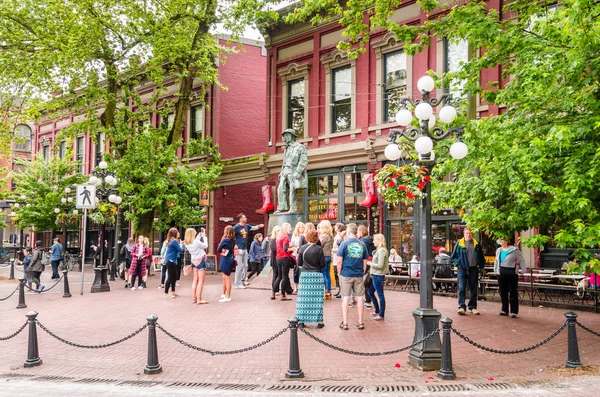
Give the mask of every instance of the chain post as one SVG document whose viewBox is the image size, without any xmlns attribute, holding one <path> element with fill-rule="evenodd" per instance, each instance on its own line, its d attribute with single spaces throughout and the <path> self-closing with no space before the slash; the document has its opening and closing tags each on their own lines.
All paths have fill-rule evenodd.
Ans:
<svg viewBox="0 0 600 397">
<path fill-rule="evenodd" d="M 297 317 L 294 316 L 288 320 L 290 327 L 290 346 L 289 363 L 289 367 L 286 373 L 285 378 L 304 378 L 304 374 L 300 367 L 299 351 L 298 342 L 298 325 L 299 321 Z"/>
<path fill-rule="evenodd" d="M 147 364 L 144 370 L 144 374 L 158 374 L 162 372 L 162 368 L 159 363 L 158 356 L 157 342 L 156 331 L 156 322 L 158 318 L 156 315 L 151 315 L 147 317 L 148 325 L 148 341 Z"/>
<path fill-rule="evenodd" d="M 27 359 L 24 364 L 25 368 L 31 367 L 38 366 L 42 364 L 42 360 L 39 356 L 36 325 L 36 320 L 38 313 L 34 311 L 30 311 L 25 315 L 28 319 L 29 326 L 28 349 L 27 355 Z"/>
<path fill-rule="evenodd" d="M 577 335 L 576 332 L 577 314 L 573 312 L 568 312 L 564 314 L 567 319 L 568 333 L 568 358 L 566 364 L 566 368 L 576 368 L 582 366 L 579 355 Z"/>
<path fill-rule="evenodd" d="M 68 278 L 68 271 L 67 269 L 63 269 L 64 288 L 63 293 L 63 298 L 67 298 L 72 296 L 70 292 L 70 290 Z"/>
<path fill-rule="evenodd" d="M 441 367 L 437 375 L 441 379 L 448 380 L 452 380 L 456 378 L 455 372 L 453 370 L 452 360 L 451 343 L 451 334 L 452 322 L 454 321 L 447 317 L 441 320 L 443 333 Z"/>
<path fill-rule="evenodd" d="M 15 267 L 14 266 L 14 261 L 12 261 L 10 265 L 10 267 L 9 280 L 13 280 L 15 279 L 14 272 Z"/>
<path fill-rule="evenodd" d="M 25 280 L 23 279 L 19 279 L 20 282 L 19 287 L 19 299 L 17 307 L 16 306 L 17 309 L 26 308 L 27 306 L 25 302 L 25 290 L 24 292 Z"/>
</svg>

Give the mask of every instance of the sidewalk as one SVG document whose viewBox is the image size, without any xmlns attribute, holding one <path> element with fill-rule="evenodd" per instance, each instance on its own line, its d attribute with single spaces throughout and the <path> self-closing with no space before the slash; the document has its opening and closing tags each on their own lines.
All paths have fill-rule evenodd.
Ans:
<svg viewBox="0 0 600 397">
<path fill-rule="evenodd" d="M 231 303 L 219 304 L 221 275 L 207 275 L 204 298 L 211 302 L 207 305 L 192 305 L 190 292 L 191 277 L 182 277 L 178 299 L 164 299 L 163 292 L 156 288 L 159 276 L 149 277 L 149 289 L 129 291 L 120 280 L 111 283 L 111 293 L 89 294 L 93 275 L 86 272 L 84 295 L 79 295 L 78 275 L 70 274 L 72 298 L 62 298 L 62 288 L 58 286 L 48 294 L 27 294 L 26 299 L 27 309 L 15 309 L 18 295 L 0 303 L 0 337 L 12 333 L 25 322 L 25 313 L 33 309 L 39 313 L 38 320 L 56 334 L 70 341 L 82 344 L 102 344 L 117 340 L 140 328 L 149 314 L 156 314 L 161 325 L 174 335 L 191 344 L 213 350 L 233 350 L 257 344 L 283 329 L 295 311 L 295 300 L 286 302 L 269 300 L 270 292 L 260 289 L 233 290 Z M 103 349 L 82 349 L 65 345 L 38 328 L 39 353 L 44 364 L 33 368 L 23 368 L 27 350 L 27 332 L 7 341 L 0 341 L 0 374 L 13 373 L 121 380 L 145 380 L 195 382 L 264 384 L 281 382 L 288 367 L 289 333 L 258 349 L 234 355 L 210 355 L 186 348 L 157 330 L 159 358 L 164 372 L 155 376 L 143 375 L 147 348 L 147 331 L 121 344 Z M 300 363 L 307 382 L 354 385 L 377 385 L 441 383 L 434 372 L 419 372 L 407 364 L 408 352 L 389 356 L 367 357 L 350 355 L 332 350 L 299 333 Z M 566 330 L 546 345 L 527 353 L 516 355 L 501 355 L 489 353 L 467 344 L 454 335 L 452 349 L 457 382 L 516 382 L 549 380 L 572 372 L 562 370 L 567 358 Z M 516 349 L 536 344 L 557 330 L 565 321 L 564 310 L 523 306 L 517 319 L 498 317 L 499 304 L 479 301 L 480 316 L 457 316 L 455 298 L 435 297 L 434 304 L 444 317 L 452 317 L 456 329 L 482 345 L 500 349 Z M 386 291 L 387 309 L 385 322 L 372 321 L 366 316 L 366 328 L 362 331 L 352 326 L 349 331 L 342 331 L 337 326 L 341 320 L 340 299 L 325 302 L 325 329 L 306 328 L 314 335 L 339 347 L 366 352 L 393 350 L 411 344 L 414 330 L 412 311 L 418 306 L 419 294 Z M 581 361 L 588 366 L 600 366 L 600 338 L 577 328 Z M 581 311 L 578 320 L 596 332 L 600 332 L 600 315 Z M 9 294 L 18 284 L 0 280 L 0 299 Z M 351 309 L 349 323 L 356 323 L 356 309 Z M 259 279 L 253 283 L 255 287 L 268 285 Z M 8 277 L 8 269 L 1 268 L 0 276 Z M 48 285 L 49 273 L 45 272 L 44 281 Z"/>
</svg>

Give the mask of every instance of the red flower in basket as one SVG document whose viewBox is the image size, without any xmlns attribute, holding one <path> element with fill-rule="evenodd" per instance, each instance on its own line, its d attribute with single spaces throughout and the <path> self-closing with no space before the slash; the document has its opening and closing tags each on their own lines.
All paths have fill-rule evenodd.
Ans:
<svg viewBox="0 0 600 397">
<path fill-rule="evenodd" d="M 407 190 L 406 186 L 402 185 L 401 184 L 398 188 L 403 191 L 406 191 Z"/>
<path fill-rule="evenodd" d="M 419 186 L 417 186 L 419 190 L 424 190 L 422 189 L 426 186 L 426 182 L 425 181 L 421 181 L 418 185 Z"/>
<path fill-rule="evenodd" d="M 415 197 L 415 194 L 411 192 L 407 192 L 406 194 L 407 198 L 412 199 L 416 198 Z"/>
<path fill-rule="evenodd" d="M 384 200 L 389 204 L 396 204 L 403 201 L 413 201 L 417 198 L 421 198 L 424 194 L 423 189 L 426 185 L 429 175 L 427 169 L 411 165 L 401 165 L 388 164 L 377 171 L 374 179 L 376 180 L 379 192 Z"/>
</svg>

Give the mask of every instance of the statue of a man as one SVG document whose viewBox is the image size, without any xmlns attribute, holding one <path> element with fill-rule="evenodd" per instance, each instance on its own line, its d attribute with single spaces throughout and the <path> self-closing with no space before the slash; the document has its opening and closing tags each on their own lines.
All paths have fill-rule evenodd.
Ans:
<svg viewBox="0 0 600 397">
<path fill-rule="evenodd" d="M 282 134 L 285 145 L 285 152 L 281 172 L 279 177 L 278 194 L 278 203 L 277 212 L 289 212 L 293 213 L 298 211 L 296 197 L 296 190 L 303 189 L 308 187 L 308 180 L 306 168 L 308 160 L 306 148 L 300 143 L 296 141 L 297 135 L 295 130 L 291 129 L 286 129 Z"/>
</svg>

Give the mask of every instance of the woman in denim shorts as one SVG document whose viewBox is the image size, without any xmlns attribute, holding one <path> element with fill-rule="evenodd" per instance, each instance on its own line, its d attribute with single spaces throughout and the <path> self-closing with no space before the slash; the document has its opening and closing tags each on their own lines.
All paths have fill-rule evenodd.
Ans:
<svg viewBox="0 0 600 397">
<path fill-rule="evenodd" d="M 193 278 L 192 289 L 193 303 L 202 304 L 208 304 L 209 302 L 202 299 L 202 293 L 205 279 L 206 269 L 206 250 L 208 246 L 204 228 L 202 228 L 198 234 L 194 228 L 188 228 L 185 233 L 185 249 L 189 252 L 191 262 Z"/>
</svg>

